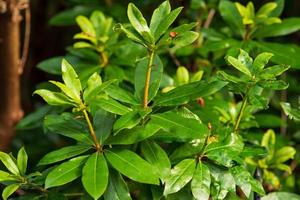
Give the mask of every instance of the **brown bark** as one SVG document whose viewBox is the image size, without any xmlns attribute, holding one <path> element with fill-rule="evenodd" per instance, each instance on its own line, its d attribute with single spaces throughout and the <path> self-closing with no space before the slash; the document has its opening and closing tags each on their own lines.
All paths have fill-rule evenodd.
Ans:
<svg viewBox="0 0 300 200">
<path fill-rule="evenodd" d="M 5 13 L 0 13 L 0 96 L 1 94 L 0 101 L 0 150 L 6 150 L 10 147 L 11 141 L 14 135 L 15 129 L 16 124 L 22 116 L 22 112 L 20 100 L 20 77 L 19 73 L 20 51 L 20 34 L 19 25 L 20 21 L 19 10 L 17 7 L 17 0 L 6 0 L 7 5 L 7 9 Z"/>
</svg>

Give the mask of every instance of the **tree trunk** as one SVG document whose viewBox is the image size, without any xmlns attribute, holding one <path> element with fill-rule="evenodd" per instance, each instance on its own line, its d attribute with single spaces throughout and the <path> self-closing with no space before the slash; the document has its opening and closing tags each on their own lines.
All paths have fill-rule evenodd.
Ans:
<svg viewBox="0 0 300 200">
<path fill-rule="evenodd" d="M 10 146 L 15 130 L 15 126 L 22 116 L 22 112 L 20 98 L 20 75 L 19 71 L 20 47 L 20 32 L 19 27 L 20 21 L 19 10 L 17 7 L 17 0 L 4 0 L 6 3 L 6 11 L 1 10 L 4 12 L 0 14 L 0 92 L 1 96 L 0 101 L 0 150 L 8 150 Z"/>
</svg>

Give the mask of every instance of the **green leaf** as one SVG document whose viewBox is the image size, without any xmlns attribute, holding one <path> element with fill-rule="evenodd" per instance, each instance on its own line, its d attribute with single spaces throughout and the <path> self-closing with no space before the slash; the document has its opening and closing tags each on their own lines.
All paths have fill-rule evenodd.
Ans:
<svg viewBox="0 0 300 200">
<path fill-rule="evenodd" d="M 19 175 L 20 173 L 20 172 L 17 165 L 11 157 L 10 155 L 0 151 L 0 159 L 1 161 L 8 170 L 15 175 Z"/>
<path fill-rule="evenodd" d="M 198 200 L 208 200 L 210 196 L 210 186 L 211 182 L 210 171 L 208 167 L 200 161 L 199 162 L 196 167 L 191 184 L 191 188 L 194 198 Z"/>
<path fill-rule="evenodd" d="M 298 31 L 300 30 L 300 18 L 296 18 L 289 18 L 282 20 L 282 22 L 281 23 L 277 23 L 266 26 L 263 26 L 255 31 L 253 35 L 254 37 L 258 38 L 275 37 L 287 35 Z"/>
<path fill-rule="evenodd" d="M 134 105 L 139 105 L 139 104 L 136 100 L 134 96 L 129 92 L 119 87 L 114 85 L 109 85 L 105 90 L 105 91 L 108 95 L 114 99 L 122 102 L 127 103 Z"/>
<path fill-rule="evenodd" d="M 81 84 L 79 78 L 77 74 L 71 65 L 64 59 L 62 61 L 61 71 L 62 69 L 62 78 L 67 87 L 71 89 L 76 96 L 78 100 L 79 98 L 80 100 L 80 96 L 82 89 Z"/>
<path fill-rule="evenodd" d="M 108 184 L 108 179 L 109 173 L 107 164 L 105 159 L 102 153 L 98 152 L 96 152 L 89 157 L 84 166 L 82 172 L 82 182 L 84 187 L 88 194 L 92 196 L 95 199 L 99 199 L 105 191 Z"/>
<path fill-rule="evenodd" d="M 275 90 L 284 90 L 288 88 L 289 84 L 281 80 L 265 80 L 267 81 L 263 81 L 259 82 L 259 84 L 261 87 L 270 89 Z"/>
<path fill-rule="evenodd" d="M 159 131 L 160 127 L 157 125 L 151 122 L 151 119 L 147 124 L 142 126 L 138 126 L 132 129 L 126 129 L 122 131 L 118 134 L 109 138 L 105 141 L 105 144 L 119 144 L 124 145 L 133 144 L 139 142 L 148 138 L 152 136 Z"/>
<path fill-rule="evenodd" d="M 299 200 L 300 198 L 300 196 L 296 194 L 285 192 L 273 192 L 271 193 L 270 193 L 266 196 L 262 197 L 261 200 L 286 200 L 284 199 L 293 200 Z"/>
<path fill-rule="evenodd" d="M 155 9 L 151 18 L 150 25 L 150 30 L 152 34 L 153 36 L 157 28 L 164 18 L 170 13 L 171 9 L 171 7 L 169 1 L 164 1 L 159 7 Z"/>
<path fill-rule="evenodd" d="M 95 114 L 93 120 L 93 124 L 96 134 L 96 135 L 99 140 L 100 144 L 103 144 L 107 138 L 108 138 L 112 131 L 113 125 L 115 121 L 115 115 L 112 114 L 104 110 L 100 109 L 98 109 Z"/>
<path fill-rule="evenodd" d="M 158 185 L 159 183 L 159 178 L 156 169 L 143 159 L 135 153 L 129 150 L 124 149 L 122 150 L 116 150 L 110 149 L 112 150 L 106 150 L 105 152 L 105 156 L 111 165 L 118 171 L 129 178 L 133 180 L 141 183 L 154 184 Z"/>
<path fill-rule="evenodd" d="M 101 77 L 96 73 L 99 76 L 94 75 L 90 77 L 87 83 L 87 87 L 84 91 L 83 96 L 84 101 L 88 103 L 89 104 L 95 100 L 97 96 L 98 95 L 102 92 L 106 90 L 111 84 L 117 81 L 116 79 L 110 80 L 103 83 L 100 83 L 101 79 Z M 93 80 L 94 79 L 96 80 Z"/>
<path fill-rule="evenodd" d="M 274 65 L 276 66 L 269 67 L 265 69 L 259 74 L 259 78 L 266 79 L 271 79 L 276 77 L 280 75 L 286 71 L 291 67 L 287 65 Z"/>
<path fill-rule="evenodd" d="M 141 102 L 143 101 L 145 84 L 148 67 L 149 61 L 149 57 L 145 57 L 138 62 L 136 67 L 135 74 L 134 87 L 135 85 L 135 95 L 139 100 Z M 149 93 L 148 100 L 151 101 L 155 96 L 160 86 L 161 78 L 162 80 L 163 69 L 163 65 L 159 57 L 160 56 L 155 55 L 154 58 L 151 73 L 149 87 Z"/>
<path fill-rule="evenodd" d="M 219 5 L 219 11 L 222 17 L 234 32 L 236 32 L 240 35 L 242 36 L 244 32 L 244 27 L 243 23 L 242 18 L 234 3 L 230 2 L 231 1 L 222 0 Z"/>
<path fill-rule="evenodd" d="M 250 77 L 251 77 L 251 73 L 247 66 L 241 62 L 237 59 L 231 56 L 228 56 L 226 60 L 235 68 L 241 72 L 245 74 Z"/>
<path fill-rule="evenodd" d="M 170 26 L 175 20 L 176 19 L 183 8 L 184 7 L 180 7 L 172 11 L 166 16 L 162 19 L 160 23 L 157 27 L 154 33 L 154 36 L 155 42 L 158 41 L 161 36 L 167 31 Z"/>
<path fill-rule="evenodd" d="M 38 165 L 46 165 L 61 161 L 74 157 L 83 153 L 84 153 L 90 149 L 91 149 L 91 146 L 77 145 L 73 145 L 75 146 L 70 146 L 62 148 L 58 150 L 53 151 L 47 154 L 39 161 Z"/>
<path fill-rule="evenodd" d="M 108 112 L 113 113 L 119 115 L 124 115 L 129 112 L 133 110 L 129 108 L 112 99 L 104 99 L 100 98 L 102 99 L 97 99 L 93 102 L 95 103 L 102 108 L 102 109 L 107 111 Z"/>
<path fill-rule="evenodd" d="M 81 171 L 84 164 L 88 156 L 79 156 L 61 164 L 53 169 L 47 176 L 45 182 L 45 189 L 57 186 L 60 186 L 70 182 L 81 176 Z"/>
<path fill-rule="evenodd" d="M 107 200 L 131 200 L 131 197 L 127 186 L 125 182 L 120 174 L 114 170 L 110 170 L 109 177 L 109 183 L 106 191 L 104 194 L 104 199 Z"/>
<path fill-rule="evenodd" d="M 270 15 L 273 10 L 277 7 L 277 3 L 273 2 L 268 2 L 270 3 L 267 3 L 260 7 L 260 8 L 257 12 L 257 14 L 256 12 L 257 17 L 264 16 L 265 16 L 265 17 Z"/>
<path fill-rule="evenodd" d="M 265 52 L 260 54 L 255 58 L 255 59 L 253 63 L 253 67 L 252 72 L 254 75 L 260 74 L 263 69 L 273 55 L 274 54 L 270 53 Z"/>
<path fill-rule="evenodd" d="M 151 114 L 151 119 L 152 123 L 159 125 L 162 129 L 166 131 L 171 133 L 173 136 L 183 140 L 198 139 L 204 138 L 208 135 L 208 130 L 206 126 L 198 121 L 198 120 L 186 118 L 180 115 L 173 112 L 168 112 L 164 113 L 152 115 Z"/>
<path fill-rule="evenodd" d="M 150 30 L 147 24 L 147 22 L 140 11 L 139 10 L 133 3 L 129 3 L 128 6 L 127 12 L 128 18 L 130 22 L 134 28 L 144 39 L 150 43 L 154 42 L 153 41 L 153 37 L 150 32 Z"/>
<path fill-rule="evenodd" d="M 166 177 L 165 183 L 164 196 L 177 192 L 181 189 L 188 183 L 189 183 L 193 176 L 195 170 L 196 164 L 194 159 L 185 159 L 176 165 L 171 171 L 171 172 L 168 177 Z"/>
<path fill-rule="evenodd" d="M 20 184 L 18 183 L 10 185 L 6 187 L 5 187 L 2 193 L 2 196 L 3 200 L 7 200 L 9 197 L 10 196 L 20 187 Z"/>
<path fill-rule="evenodd" d="M 214 160 L 219 163 L 227 167 L 231 167 L 233 165 L 232 160 L 236 160 L 238 154 L 243 150 L 244 144 L 240 136 L 237 135 L 233 133 L 229 135 L 223 140 L 217 142 L 213 142 L 208 145 L 204 152 L 207 156 L 209 159 Z"/>
<path fill-rule="evenodd" d="M 59 134 L 76 140 L 80 142 L 93 145 L 93 142 L 89 135 L 87 126 L 86 122 L 82 121 L 81 121 L 74 116 L 69 113 L 64 113 L 60 115 L 51 114 L 46 116 L 44 122 L 45 132 L 50 132 Z"/>
<path fill-rule="evenodd" d="M 296 155 L 296 151 L 293 147 L 289 146 L 286 146 L 281 148 L 275 152 L 274 159 L 275 163 L 281 163 L 285 162 L 290 159 L 294 158 L 295 153 Z"/>
<path fill-rule="evenodd" d="M 167 154 L 158 144 L 153 141 L 149 140 L 145 140 L 147 141 L 142 142 L 141 146 L 141 150 L 146 160 L 155 167 L 160 175 L 160 178 L 163 180 L 169 174 L 171 167 L 171 165 Z"/>
<path fill-rule="evenodd" d="M 113 126 L 114 135 L 117 135 L 121 130 L 126 129 L 131 129 L 136 126 L 138 125 L 141 120 L 141 118 L 138 112 L 138 111 L 133 110 L 135 111 L 131 111 L 123 115 L 118 119 L 116 121 Z"/>
<path fill-rule="evenodd" d="M 44 89 L 39 89 L 35 91 L 34 94 L 37 94 L 41 96 L 49 105 L 58 106 L 76 106 L 76 104 L 72 102 L 72 100 L 63 94 L 62 93 L 54 92 Z"/>
<path fill-rule="evenodd" d="M 271 159 L 272 159 L 275 153 L 275 144 L 276 138 L 275 134 L 273 130 L 269 129 L 266 133 L 265 132 L 262 138 L 261 145 L 267 149 L 268 151 L 268 158 Z"/>
<path fill-rule="evenodd" d="M 282 102 L 280 104 L 283 110 L 287 116 L 289 116 L 290 119 L 299 120 L 300 120 L 300 111 L 299 109 L 295 109 L 291 107 L 290 103 Z"/>
<path fill-rule="evenodd" d="M 189 83 L 189 71 L 183 66 L 181 66 L 177 68 L 176 75 L 177 80 L 179 85 L 183 85 Z"/>
<path fill-rule="evenodd" d="M 17 179 L 15 177 L 8 173 L 4 171 L 0 170 L 0 182 L 9 181 L 17 181 Z"/>
<path fill-rule="evenodd" d="M 186 158 L 188 158 L 192 157 L 197 154 L 203 150 L 203 146 L 205 142 L 205 139 L 200 140 L 196 139 L 195 139 L 180 146 L 175 149 L 170 156 L 169 156 L 172 163 L 176 163 Z"/>
<path fill-rule="evenodd" d="M 81 42 L 77 42 L 73 44 L 73 46 L 75 49 L 84 48 L 93 48 L 95 47 L 91 44 L 86 42 L 79 41 Z"/>
<path fill-rule="evenodd" d="M 246 196 L 247 197 L 249 198 L 251 191 L 251 187 L 253 191 L 256 192 L 261 195 L 265 195 L 265 192 L 263 187 L 261 183 L 257 180 L 252 177 L 251 174 L 242 167 L 241 166 L 237 166 L 229 169 L 232 175 L 233 175 L 237 185 L 240 186 L 240 187 Z"/>
<path fill-rule="evenodd" d="M 158 96 L 154 99 L 154 105 L 159 106 L 171 106 L 180 105 L 196 99 L 200 97 L 203 97 L 211 95 L 215 93 L 224 87 L 227 83 L 222 81 L 214 81 L 210 82 L 204 81 L 199 81 L 195 82 L 180 86 L 166 93 L 164 93 Z"/>
<path fill-rule="evenodd" d="M 173 40 L 172 42 L 176 45 L 176 48 L 183 47 L 191 44 L 196 41 L 196 40 L 199 36 L 199 33 L 192 31 L 187 31 L 181 34 L 178 34 Z"/>
<path fill-rule="evenodd" d="M 80 98 L 78 98 L 78 96 L 69 88 L 64 84 L 56 81 L 48 81 L 51 83 L 57 86 L 65 95 L 69 97 L 71 101 L 77 103 L 75 104 L 79 104 L 80 102 Z"/>
<path fill-rule="evenodd" d="M 50 19 L 49 24 L 52 25 L 61 26 L 72 25 L 76 24 L 76 22 L 75 20 L 78 15 L 88 15 L 93 11 L 95 10 L 95 6 L 90 7 L 84 6 L 76 6 L 72 8 L 67 10 L 62 11 L 55 15 Z"/>
<path fill-rule="evenodd" d="M 96 37 L 96 33 L 92 23 L 90 21 L 87 17 L 81 15 L 81 16 L 76 17 L 76 21 L 79 26 L 84 33 L 92 37 Z"/>
<path fill-rule="evenodd" d="M 57 57 L 54 57 L 44 60 L 43 61 L 38 63 L 37 68 L 41 70 L 50 74 L 59 75 L 61 75 L 61 68 L 60 68 L 63 57 L 61 56 Z"/>
<path fill-rule="evenodd" d="M 26 172 L 27 168 L 28 157 L 24 147 L 23 147 L 19 150 L 17 158 L 17 165 L 20 172 L 20 174 L 24 176 Z"/>
<path fill-rule="evenodd" d="M 289 65 L 293 68 L 298 69 L 300 68 L 300 61 L 297 56 L 300 54 L 300 47 L 296 45 L 287 44 L 283 44 L 266 42 L 258 41 L 260 42 L 250 41 L 249 40 L 250 44 L 248 45 L 252 45 L 258 48 L 259 51 L 264 52 L 269 52 L 274 54 L 274 55 L 271 59 L 272 62 L 279 64 L 284 64 Z"/>
<path fill-rule="evenodd" d="M 93 93 L 100 93 L 96 90 L 102 85 L 102 80 L 100 76 L 96 71 L 95 73 L 91 75 L 87 81 L 87 85 L 85 89 L 84 90 L 83 96 L 85 101 L 87 101 L 85 100 L 90 98 L 88 97 L 95 94 Z"/>
<path fill-rule="evenodd" d="M 138 35 L 137 35 L 128 29 L 123 26 L 123 25 L 119 23 L 114 26 L 114 30 L 116 31 L 120 30 L 121 31 L 125 34 L 126 34 L 127 37 L 135 42 L 136 42 L 144 46 L 144 47 L 148 47 L 147 46 L 145 43 L 143 38 L 142 38 Z"/>
</svg>

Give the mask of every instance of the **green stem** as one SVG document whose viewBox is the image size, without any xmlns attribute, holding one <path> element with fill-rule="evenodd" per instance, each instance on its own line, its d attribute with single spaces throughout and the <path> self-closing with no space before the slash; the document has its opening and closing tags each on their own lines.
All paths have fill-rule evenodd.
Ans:
<svg viewBox="0 0 300 200">
<path fill-rule="evenodd" d="M 86 109 L 84 108 L 82 111 L 85 117 L 85 119 L 88 125 L 90 133 L 92 137 L 93 141 L 95 145 L 95 148 L 98 150 L 96 151 L 101 150 L 101 148 L 102 148 L 97 139 L 96 134 L 90 119 Z"/>
<path fill-rule="evenodd" d="M 238 131 L 238 130 L 240 123 L 241 120 L 245 109 L 247 104 L 249 89 L 250 91 L 249 87 L 247 87 L 245 95 L 242 102 L 241 108 L 238 114 L 237 119 L 234 126 L 234 133 L 237 133 Z"/>
<path fill-rule="evenodd" d="M 149 89 L 150 83 L 151 73 L 154 57 L 154 50 L 151 50 L 149 53 L 150 56 L 148 64 L 147 72 L 146 76 L 144 92 L 143 107 L 146 108 L 148 107 L 148 103 Z"/>
</svg>

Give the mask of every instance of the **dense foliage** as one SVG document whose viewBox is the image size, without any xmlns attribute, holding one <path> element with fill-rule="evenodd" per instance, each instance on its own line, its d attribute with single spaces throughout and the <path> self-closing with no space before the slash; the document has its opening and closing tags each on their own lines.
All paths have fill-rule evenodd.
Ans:
<svg viewBox="0 0 300 200">
<path fill-rule="evenodd" d="M 103 199 L 107 200 L 148 199 L 195 199 L 199 200 L 222 199 L 299 199 L 298 195 L 287 192 L 296 192 L 299 185 L 295 180 L 294 170 L 296 150 L 291 142 L 274 133 L 287 125 L 276 114 L 280 106 L 285 114 L 291 118 L 289 131 L 297 130 L 297 122 L 300 118 L 300 111 L 285 101 L 279 102 L 277 90 L 285 92 L 291 83 L 283 74 L 290 69 L 295 71 L 300 68 L 300 61 L 297 57 L 300 52 L 300 46 L 265 41 L 265 38 L 287 35 L 300 29 L 300 18 L 279 19 L 284 3 L 280 1 L 266 3 L 256 10 L 252 2 L 245 5 L 225 0 L 211 1 L 192 0 L 190 15 L 183 20 L 176 21 L 183 8 L 179 7 L 172 10 L 169 2 L 165 1 L 156 8 L 148 21 L 133 3 L 128 3 L 127 14 L 130 23 L 119 23 L 99 10 L 93 11 L 89 16 L 76 14 L 76 21 L 81 31 L 73 36 L 75 41 L 72 47 L 67 47 L 67 56 L 51 58 L 39 64 L 39 68 L 51 74 L 60 75 L 63 79 L 40 84 L 34 94 L 41 96 L 48 105 L 42 106 L 19 123 L 18 129 L 23 131 L 37 129 L 62 138 L 66 141 L 62 147 L 48 153 L 41 158 L 36 167 L 27 168 L 28 157 L 25 149 L 21 148 L 16 157 L 0 151 L 0 159 L 7 170 L 0 172 L 0 181 L 5 187 L 2 194 L 4 200 L 18 191 L 15 199 Z M 71 11 L 66 11 L 52 19 L 52 23 L 62 23 Z M 214 26 L 208 21 L 216 8 L 221 20 Z M 196 17 L 196 22 L 188 23 L 199 8 L 205 15 Z M 206 24 L 202 27 L 199 21 L 206 20 Z"/>
</svg>

